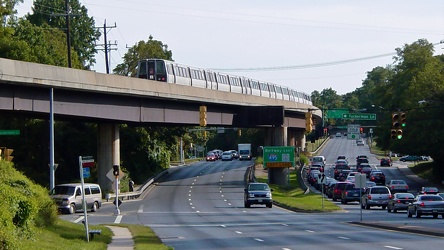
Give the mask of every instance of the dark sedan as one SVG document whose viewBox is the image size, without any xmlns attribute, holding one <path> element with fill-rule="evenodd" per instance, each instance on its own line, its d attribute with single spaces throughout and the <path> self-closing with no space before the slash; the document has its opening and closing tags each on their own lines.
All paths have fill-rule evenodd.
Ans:
<svg viewBox="0 0 444 250">
<path fill-rule="evenodd" d="M 413 203 L 408 204 L 407 212 L 407 216 L 411 218 L 414 214 L 416 216 L 415 217 L 419 218 L 423 215 L 433 215 L 434 218 L 437 218 L 439 214 L 440 215 L 444 218 L 444 201 L 442 197 L 438 195 L 418 195 L 413 201 Z"/>
<path fill-rule="evenodd" d="M 408 161 L 422 161 L 423 159 L 423 158 L 419 156 L 409 155 L 410 156 L 406 156 L 399 158 L 399 161 L 405 162 Z"/>
<path fill-rule="evenodd" d="M 385 183 L 385 176 L 382 172 L 372 171 L 369 177 L 369 180 L 375 182 L 377 184 L 379 184 L 384 185 Z"/>
<path fill-rule="evenodd" d="M 382 158 L 380 161 L 380 166 L 390 166 L 388 167 L 392 166 L 392 163 L 390 159 L 388 158 Z"/>
<path fill-rule="evenodd" d="M 439 189 L 435 187 L 422 187 L 420 191 L 420 194 L 437 194 L 439 193 Z"/>
<path fill-rule="evenodd" d="M 409 193 L 396 193 L 395 195 L 394 193 L 393 199 L 389 200 L 387 207 L 387 211 L 396 213 L 399 210 L 407 210 L 408 205 L 413 202 L 413 201 L 415 197 L 413 194 Z"/>
</svg>

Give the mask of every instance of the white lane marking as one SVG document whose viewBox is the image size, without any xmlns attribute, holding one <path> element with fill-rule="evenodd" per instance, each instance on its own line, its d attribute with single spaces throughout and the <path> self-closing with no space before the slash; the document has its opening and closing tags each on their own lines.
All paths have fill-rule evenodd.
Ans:
<svg viewBox="0 0 444 250">
<path fill-rule="evenodd" d="M 189 203 L 191 207 L 192 205 L 194 204 L 190 202 L 191 203 Z"/>
<path fill-rule="evenodd" d="M 228 203 L 229 206 L 231 206 L 231 203 Z"/>
<path fill-rule="evenodd" d="M 193 199 L 189 198 L 189 202 L 190 201 Z"/>
<path fill-rule="evenodd" d="M 282 250 L 292 250 L 289 248 L 282 248 Z"/>
<path fill-rule="evenodd" d="M 316 231 L 309 230 L 305 230 L 305 231 L 310 233 L 314 233 Z"/>
<path fill-rule="evenodd" d="M 349 240 L 350 238 L 340 236 L 340 237 L 337 238 L 342 239 Z"/>
<path fill-rule="evenodd" d="M 143 205 L 140 205 L 138 211 L 136 212 L 141 213 L 143 212 Z"/>
<path fill-rule="evenodd" d="M 243 233 L 239 231 L 234 231 L 238 234 L 243 234 Z"/>
<path fill-rule="evenodd" d="M 221 227 L 226 228 L 226 225 L 221 225 Z"/>
<path fill-rule="evenodd" d="M 286 224 L 282 224 L 283 226 L 287 226 L 288 227 L 290 225 Z"/>
<path fill-rule="evenodd" d="M 402 248 L 392 246 L 383 246 L 387 248 L 399 250 L 404 248 Z"/>
<path fill-rule="evenodd" d="M 191 194 L 189 194 L 189 197 L 191 197 Z"/>
<path fill-rule="evenodd" d="M 224 197 L 223 193 L 221 196 L 222 197 Z"/>
<path fill-rule="evenodd" d="M 189 192 L 192 192 L 192 190 L 189 190 Z"/>
<path fill-rule="evenodd" d="M 123 216 L 122 215 L 118 215 L 115 220 L 114 223 L 115 224 L 119 224 L 121 221 Z"/>
<path fill-rule="evenodd" d="M 265 241 L 263 240 L 258 238 L 254 238 L 254 240 L 261 242 Z"/>
<path fill-rule="evenodd" d="M 84 219 L 84 216 L 80 216 L 80 217 L 72 222 L 77 223 Z"/>
</svg>

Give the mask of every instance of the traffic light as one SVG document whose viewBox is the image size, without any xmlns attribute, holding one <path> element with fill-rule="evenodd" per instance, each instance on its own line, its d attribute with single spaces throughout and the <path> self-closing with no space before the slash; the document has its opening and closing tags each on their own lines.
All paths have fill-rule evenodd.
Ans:
<svg viewBox="0 0 444 250">
<path fill-rule="evenodd" d="M 238 136 L 241 136 L 242 132 L 241 133 L 241 129 L 238 129 Z"/>
<path fill-rule="evenodd" d="M 200 126 L 204 126 L 203 127 L 207 125 L 207 116 L 206 111 L 207 113 L 207 107 L 205 106 L 200 106 L 200 110 L 199 108 L 200 114 Z"/>
<path fill-rule="evenodd" d="M 12 154 L 14 150 L 12 149 L 4 148 L 3 153 L 4 156 L 4 160 L 12 162 L 10 161 L 12 161 L 14 157 L 13 158 Z"/>
<path fill-rule="evenodd" d="M 391 129 L 391 134 L 390 132 L 391 139 L 397 139 L 396 133 L 397 135 L 396 130 L 397 129 Z"/>
<path fill-rule="evenodd" d="M 407 115 L 406 117 L 406 112 L 400 112 L 400 119 L 401 127 L 406 127 L 406 119 Z"/>
<path fill-rule="evenodd" d="M 119 165 L 113 165 L 113 175 L 116 177 L 118 177 L 120 172 L 120 168 Z"/>
<path fill-rule="evenodd" d="M 402 139 L 403 133 L 402 129 L 398 129 L 396 130 L 397 138 L 398 139 Z"/>
<path fill-rule="evenodd" d="M 309 133 L 312 131 L 313 126 L 312 115 L 311 111 L 309 111 L 305 114 L 306 122 L 306 132 Z"/>
<path fill-rule="evenodd" d="M 363 134 L 363 127 L 360 127 L 360 134 Z"/>
<path fill-rule="evenodd" d="M 391 129 L 391 139 L 402 139 L 403 134 L 403 130 L 401 129 Z"/>
<path fill-rule="evenodd" d="M 395 112 L 393 113 L 392 114 L 392 127 L 393 129 L 397 129 L 401 127 L 401 123 L 400 114 Z"/>
</svg>

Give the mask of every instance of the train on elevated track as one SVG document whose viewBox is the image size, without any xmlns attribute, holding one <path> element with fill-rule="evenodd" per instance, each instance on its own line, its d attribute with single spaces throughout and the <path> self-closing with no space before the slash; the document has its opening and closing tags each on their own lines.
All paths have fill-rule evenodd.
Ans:
<svg viewBox="0 0 444 250">
<path fill-rule="evenodd" d="M 233 75 L 177 63 L 172 61 L 161 59 L 143 59 L 138 62 L 136 77 L 140 78 L 196 87 L 242 94 L 285 100 L 312 105 L 311 97 L 308 94 L 291 89 L 287 87 L 272 83 L 257 80 L 246 77 Z"/>
</svg>

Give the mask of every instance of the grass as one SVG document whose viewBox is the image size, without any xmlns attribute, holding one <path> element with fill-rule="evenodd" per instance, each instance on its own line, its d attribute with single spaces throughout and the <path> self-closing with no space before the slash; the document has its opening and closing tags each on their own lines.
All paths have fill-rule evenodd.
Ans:
<svg viewBox="0 0 444 250">
<path fill-rule="evenodd" d="M 98 229 L 102 230 L 101 235 L 95 235 L 93 240 L 89 242 L 86 241 L 85 228 L 83 224 L 77 224 L 60 219 L 55 226 L 48 227 L 39 229 L 37 233 L 31 238 L 21 241 L 20 249 L 26 250 L 43 249 L 74 249 L 97 250 L 103 250 L 107 249 L 107 245 L 111 243 L 113 234 L 111 230 L 104 225 L 89 225 L 89 229 Z M 127 227 L 133 235 L 136 250 L 149 250 L 147 249 L 170 250 L 174 248 L 164 245 L 154 232 L 148 227 L 141 225 L 122 225 L 112 225 Z"/>
<path fill-rule="evenodd" d="M 101 235 L 95 235 L 93 240 L 89 242 L 86 241 L 85 229 L 83 224 L 77 224 L 59 219 L 56 224 L 56 225 L 43 228 L 39 228 L 33 237 L 21 240 L 20 244 L 20 249 L 26 250 L 43 249 L 77 249 L 100 250 L 107 249 L 107 244 L 111 242 L 112 231 L 104 226 L 90 226 L 90 229 L 101 229 L 102 231 Z"/>
<path fill-rule="evenodd" d="M 273 190 L 273 201 L 277 203 L 278 205 L 294 211 L 315 212 L 329 212 L 342 210 L 337 205 L 326 199 L 323 200 L 322 195 L 313 193 L 303 194 L 306 192 L 300 188 L 297 180 L 297 176 L 295 171 L 290 172 L 290 186 L 279 186 L 274 184 L 270 184 L 270 186 Z M 267 182 L 267 177 L 257 177 L 258 182 Z"/>
</svg>

